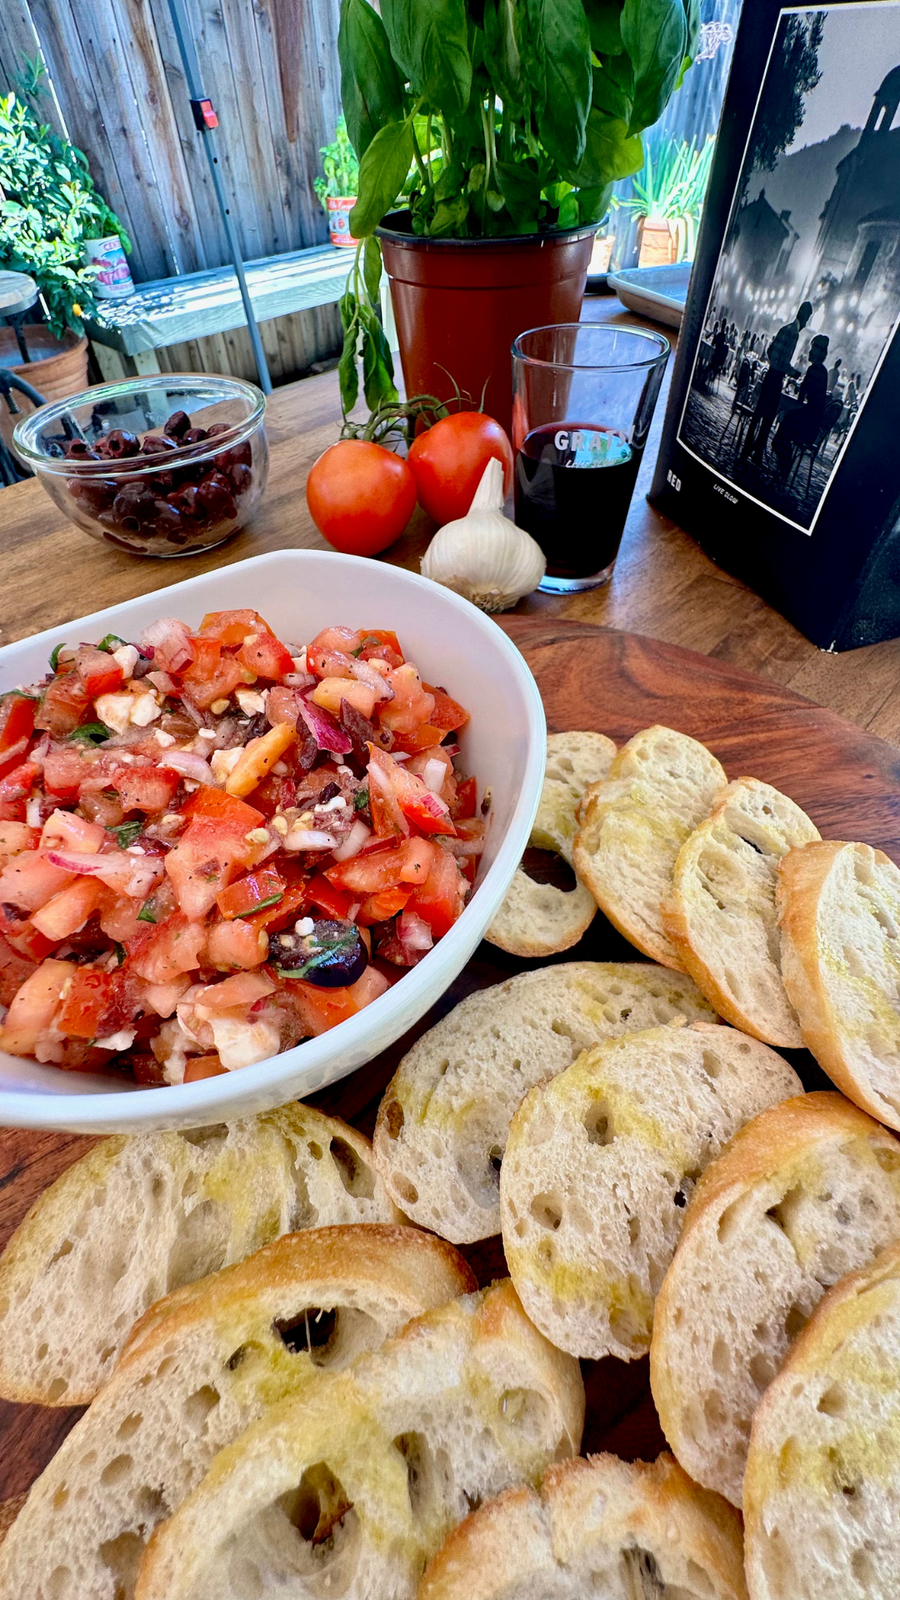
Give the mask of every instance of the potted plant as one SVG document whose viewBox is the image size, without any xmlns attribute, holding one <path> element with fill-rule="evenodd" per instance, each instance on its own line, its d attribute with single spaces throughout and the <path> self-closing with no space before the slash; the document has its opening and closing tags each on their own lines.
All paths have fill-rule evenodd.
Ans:
<svg viewBox="0 0 900 1600">
<path fill-rule="evenodd" d="M 334 142 L 319 149 L 325 176 L 314 179 L 315 191 L 328 218 L 331 243 L 336 246 L 345 247 L 356 243 L 350 232 L 348 219 L 356 201 L 359 167 L 355 151 L 348 135 L 345 118 L 342 113 L 338 120 Z"/>
<path fill-rule="evenodd" d="M 87 345 L 82 321 L 96 310 L 98 268 L 84 261 L 85 241 L 117 234 L 124 249 L 131 250 L 130 241 L 103 197 L 96 191 L 84 154 L 43 124 L 22 95 L 12 92 L 0 98 L 0 268 L 28 274 L 37 284 L 45 320 L 42 324 L 25 324 L 24 335 L 33 362 L 21 365 L 12 329 L 0 330 L 0 361 L 30 379 L 46 398 L 62 398 L 87 386 Z M 40 70 L 30 62 L 33 84 L 39 83 Z M 30 369 L 39 360 L 39 375 Z"/>
<path fill-rule="evenodd" d="M 657 120 L 690 60 L 699 32 L 699 0 L 381 0 L 381 15 L 365 0 L 342 0 L 339 36 L 343 104 L 349 135 L 360 160 L 358 199 L 349 223 L 356 238 L 378 237 L 389 277 L 407 392 L 446 392 L 448 374 L 474 397 L 485 391 L 484 407 L 509 428 L 511 409 L 510 344 L 529 325 L 578 319 L 596 224 L 608 207 L 612 183 L 639 170 L 644 158 L 640 132 Z M 361 346 L 369 396 L 381 361 L 386 388 L 390 378 L 374 328 L 372 303 L 352 289 L 341 306 L 346 337 L 342 372 L 349 384 L 353 353 Z M 368 255 L 365 283 L 377 283 L 376 262 Z"/>
<path fill-rule="evenodd" d="M 633 182 L 631 195 L 619 201 L 623 208 L 630 210 L 641 219 L 640 267 L 693 260 L 697 227 L 708 182 L 715 140 L 710 136 L 699 150 L 686 141 L 660 140 L 655 152 L 649 140 L 644 167 Z"/>
</svg>

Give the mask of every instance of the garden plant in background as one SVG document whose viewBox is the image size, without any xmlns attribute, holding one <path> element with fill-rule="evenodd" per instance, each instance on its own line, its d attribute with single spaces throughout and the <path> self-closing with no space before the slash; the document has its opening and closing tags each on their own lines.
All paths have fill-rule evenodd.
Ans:
<svg viewBox="0 0 900 1600">
<path fill-rule="evenodd" d="M 710 173 L 715 141 L 711 136 L 698 150 L 691 142 L 666 139 L 648 139 L 644 166 L 632 182 L 632 194 L 616 203 L 642 218 L 640 266 L 694 260 L 696 234 Z"/>
<path fill-rule="evenodd" d="M 356 199 L 359 174 L 359 164 L 348 134 L 343 113 L 338 120 L 334 142 L 320 148 L 324 176 L 317 176 L 314 182 L 315 191 L 328 218 L 331 241 L 334 245 L 347 246 L 356 243 L 350 233 L 348 219 Z"/>
<path fill-rule="evenodd" d="M 40 91 L 41 66 L 29 61 L 23 91 L 0 97 L 0 268 L 29 274 L 38 286 L 51 333 L 60 340 L 68 329 L 81 335 L 83 318 L 95 312 L 97 268 L 83 263 L 84 241 L 118 234 L 126 252 L 132 246 L 117 217 L 95 187 L 85 154 L 53 133 L 27 101 L 24 94 L 36 95 Z"/>
<path fill-rule="evenodd" d="M 645 160 L 640 133 L 656 122 L 694 54 L 701 24 L 698 0 L 381 0 L 381 15 L 365 0 L 342 0 L 339 39 L 343 105 L 349 135 L 360 160 L 358 199 L 350 220 L 355 237 L 368 240 L 400 199 L 408 206 L 411 235 L 442 240 L 487 240 L 551 233 L 597 223 L 608 207 L 613 182 L 637 172 Z M 341 373 L 345 408 L 355 401 L 355 356 L 362 355 L 369 405 L 394 389 L 390 358 L 376 331 L 375 263 L 367 257 L 365 274 L 355 274 L 341 305 L 345 342 Z"/>
</svg>

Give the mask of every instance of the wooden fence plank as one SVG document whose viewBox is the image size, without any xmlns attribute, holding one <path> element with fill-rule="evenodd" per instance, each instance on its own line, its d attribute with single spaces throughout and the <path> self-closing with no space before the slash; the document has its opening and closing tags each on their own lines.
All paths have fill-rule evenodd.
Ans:
<svg viewBox="0 0 900 1600">
<path fill-rule="evenodd" d="M 265 223 L 265 196 L 259 194 L 252 178 L 242 134 L 242 119 L 256 115 L 252 103 L 243 100 L 234 79 L 225 25 L 224 9 L 219 0 L 186 0 L 199 56 L 205 89 L 216 106 L 221 126 L 217 142 L 224 187 L 232 210 L 243 255 L 250 259 L 272 253 L 269 241 L 271 230 Z"/>
<path fill-rule="evenodd" d="M 225 264 L 229 260 L 227 238 L 215 195 L 203 143 L 203 137 L 194 126 L 189 103 L 189 93 L 172 23 L 167 0 L 149 0 L 157 46 L 165 75 L 173 117 L 198 222 L 198 238 L 203 266 L 213 267 Z M 240 201 L 234 196 L 233 203 L 236 211 L 240 209 Z"/>
<path fill-rule="evenodd" d="M 23 69 L 25 58 L 33 58 L 41 54 L 39 41 L 26 0 L 3 0 L 0 10 L 0 94 L 17 90 L 17 81 Z M 42 122 L 49 124 L 57 135 L 65 136 L 65 126 L 55 96 L 48 90 L 36 98 L 35 106 Z"/>
</svg>

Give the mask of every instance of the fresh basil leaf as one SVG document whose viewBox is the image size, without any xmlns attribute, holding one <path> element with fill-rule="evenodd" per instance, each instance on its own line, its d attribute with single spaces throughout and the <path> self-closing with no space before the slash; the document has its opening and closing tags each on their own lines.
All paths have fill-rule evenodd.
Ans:
<svg viewBox="0 0 900 1600">
<path fill-rule="evenodd" d="M 138 914 L 136 920 L 152 924 L 156 924 L 158 920 L 153 905 L 152 898 L 144 902 Z"/>
<path fill-rule="evenodd" d="M 627 125 L 632 115 L 634 85 L 633 74 L 629 58 L 624 54 L 592 67 L 592 110 L 620 119 Z"/>
<path fill-rule="evenodd" d="M 365 239 L 363 254 L 363 264 L 365 287 L 371 303 L 375 307 L 379 306 L 382 275 L 382 261 L 381 250 L 379 241 L 371 235 Z"/>
<path fill-rule="evenodd" d="M 124 946 L 117 941 L 113 941 L 113 947 L 116 955 L 117 965 L 121 968 L 126 958 L 126 952 Z"/>
<path fill-rule="evenodd" d="M 563 198 L 558 211 L 557 224 L 560 229 L 566 229 L 576 227 L 580 220 L 580 209 L 577 195 L 573 190 Z"/>
<path fill-rule="evenodd" d="M 16 688 L 0 693 L 0 703 L 11 698 L 21 698 L 36 703 L 40 703 L 41 697 L 39 694 L 33 694 L 23 689 Z"/>
<path fill-rule="evenodd" d="M 363 372 L 364 390 L 366 401 L 372 411 L 397 400 L 398 394 L 394 381 L 393 362 L 388 342 L 381 324 L 373 311 L 366 318 L 363 330 Z"/>
<path fill-rule="evenodd" d="M 621 22 L 622 40 L 634 68 L 635 79 L 634 102 L 628 132 L 633 134 L 656 123 L 673 91 L 686 53 L 688 29 L 683 0 L 624 0 Z"/>
<path fill-rule="evenodd" d="M 440 203 L 436 208 L 428 230 L 430 236 L 439 237 L 453 234 L 461 228 L 469 214 L 470 204 L 468 197 L 464 195 L 458 195 L 452 199 Z"/>
<path fill-rule="evenodd" d="M 393 55 L 417 95 L 424 97 L 429 106 L 451 117 L 464 111 L 468 104 L 472 87 L 472 61 L 469 50 L 468 23 L 465 0 L 382 0 L 382 15 Z"/>
<path fill-rule="evenodd" d="M 639 136 L 629 134 L 627 125 L 623 120 L 609 117 L 598 111 L 592 111 L 588 120 L 585 154 L 579 167 L 568 175 L 578 187 L 596 188 L 631 175 L 640 170 L 644 159 L 642 142 Z"/>
<path fill-rule="evenodd" d="M 111 831 L 115 833 L 120 849 L 126 849 L 132 845 L 141 833 L 144 823 L 140 820 L 131 820 L 114 827 Z"/>
<path fill-rule="evenodd" d="M 238 918 L 247 918 L 251 917 L 261 910 L 277 904 L 284 898 L 283 891 L 279 891 L 274 893 L 270 896 L 260 901 L 255 907 L 245 912 L 241 912 L 237 914 Z"/>
<path fill-rule="evenodd" d="M 98 645 L 99 649 L 106 652 L 111 653 L 115 650 L 125 645 L 127 641 L 112 633 L 108 633 Z"/>
<path fill-rule="evenodd" d="M 87 742 L 91 744 L 102 743 L 111 737 L 111 730 L 105 725 L 99 722 L 82 724 L 67 736 L 69 742 Z"/>
<path fill-rule="evenodd" d="M 587 21 L 581 0 L 521 0 L 527 31 L 527 71 L 535 92 L 538 131 L 545 150 L 560 163 L 577 165 L 584 152 L 586 123 L 591 102 L 590 40 Z"/>
<path fill-rule="evenodd" d="M 526 121 L 529 115 L 532 97 L 531 87 L 524 70 L 520 40 L 522 25 L 521 12 L 514 0 L 485 0 L 483 23 L 486 45 L 485 58 L 492 85 L 503 104 L 504 112 L 520 121 Z"/>
<path fill-rule="evenodd" d="M 598 57 L 621 54 L 624 50 L 621 31 L 621 20 L 622 0 L 583 0 L 589 27 L 591 48 Z"/>
<path fill-rule="evenodd" d="M 377 133 L 366 149 L 360 161 L 359 198 L 350 215 L 349 224 L 353 236 L 359 239 L 373 233 L 400 193 L 413 159 L 413 138 L 411 124 L 405 122 L 388 124 Z"/>
<path fill-rule="evenodd" d="M 358 324 L 356 320 L 345 330 L 343 347 L 338 366 L 338 370 L 342 409 L 345 417 L 352 411 L 357 402 L 359 387 L 356 353 L 358 338 Z"/>
<path fill-rule="evenodd" d="M 577 195 L 581 224 L 599 223 L 608 210 L 612 191 L 612 182 L 604 185 L 595 187 L 581 188 L 577 191 Z"/>
<path fill-rule="evenodd" d="M 517 231 L 521 232 L 532 231 L 537 228 L 537 218 L 541 195 L 541 177 L 535 167 L 527 162 L 513 162 L 497 161 L 495 165 L 495 177 Z"/>
<path fill-rule="evenodd" d="M 49 663 L 51 671 L 55 673 L 58 669 L 60 652 L 67 647 L 64 641 L 54 647 L 49 658 Z"/>
<path fill-rule="evenodd" d="M 365 809 L 369 803 L 369 791 L 367 786 L 357 791 L 354 797 L 354 810 L 359 811 Z"/>
<path fill-rule="evenodd" d="M 349 138 L 360 159 L 379 130 L 389 123 L 402 120 L 404 113 L 402 84 L 381 17 L 365 0 L 342 0 L 338 38 L 338 50 L 341 72 L 341 97 Z"/>
</svg>

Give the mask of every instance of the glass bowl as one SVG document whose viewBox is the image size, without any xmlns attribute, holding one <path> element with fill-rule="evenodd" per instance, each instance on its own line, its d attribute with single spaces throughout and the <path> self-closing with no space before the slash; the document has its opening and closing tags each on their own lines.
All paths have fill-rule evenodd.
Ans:
<svg viewBox="0 0 900 1600">
<path fill-rule="evenodd" d="M 171 558 L 214 547 L 233 535 L 249 519 L 261 499 L 268 473 L 268 449 L 264 425 L 266 398 L 253 384 L 229 377 L 164 374 L 97 386 L 76 396 L 42 406 L 19 422 L 12 437 L 16 452 L 71 521 L 93 537 L 135 554 Z"/>
</svg>

